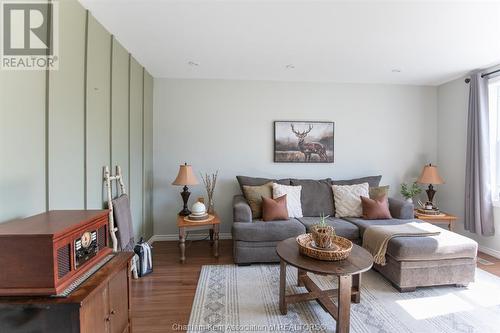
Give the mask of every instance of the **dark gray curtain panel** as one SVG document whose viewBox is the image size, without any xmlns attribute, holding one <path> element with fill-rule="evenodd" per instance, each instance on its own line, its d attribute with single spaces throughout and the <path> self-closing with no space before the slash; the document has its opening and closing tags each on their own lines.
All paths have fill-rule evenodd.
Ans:
<svg viewBox="0 0 500 333">
<path fill-rule="evenodd" d="M 468 109 L 467 138 L 466 168 L 465 191 L 465 214 L 464 221 L 465 229 L 471 232 L 486 236 L 491 236 L 495 233 L 490 183 L 490 155 L 489 132 L 488 89 L 488 80 L 481 77 L 481 72 L 476 72 L 471 75 Z"/>
</svg>

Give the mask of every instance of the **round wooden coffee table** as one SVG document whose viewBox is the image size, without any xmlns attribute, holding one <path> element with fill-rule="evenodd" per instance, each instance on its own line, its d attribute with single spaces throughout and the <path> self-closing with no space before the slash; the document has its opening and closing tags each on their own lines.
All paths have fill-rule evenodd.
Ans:
<svg viewBox="0 0 500 333">
<path fill-rule="evenodd" d="M 347 259 L 340 261 L 323 261 L 311 258 L 300 254 L 295 236 L 278 243 L 277 248 L 277 253 L 280 258 L 280 289 L 279 306 L 281 314 L 285 315 L 287 312 L 287 304 L 313 300 L 316 300 L 322 307 L 326 311 L 336 320 L 336 333 L 342 333 L 349 332 L 350 322 L 350 302 L 360 303 L 360 293 L 361 273 L 369 270 L 373 264 L 373 258 L 371 254 L 363 248 L 354 244 L 350 255 Z M 297 282 L 299 286 L 303 286 L 309 291 L 306 293 L 287 295 L 285 293 L 286 281 L 286 264 L 296 267 L 298 270 Z M 322 275 L 335 275 L 338 279 L 338 289 L 322 290 L 307 276 L 307 272 Z M 329 298 L 331 297 L 337 297 L 337 305 Z"/>
</svg>

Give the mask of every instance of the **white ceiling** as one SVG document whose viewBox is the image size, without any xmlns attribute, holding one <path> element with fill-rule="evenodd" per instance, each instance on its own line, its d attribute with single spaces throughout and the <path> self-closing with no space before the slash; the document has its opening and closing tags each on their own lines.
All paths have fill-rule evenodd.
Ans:
<svg viewBox="0 0 500 333">
<path fill-rule="evenodd" d="M 317 81 L 437 85 L 458 77 L 473 69 L 500 63 L 500 3 L 496 1 L 484 2 L 471 1 L 467 2 L 400 1 L 396 2 L 366 1 L 292 1 L 234 0 L 230 1 L 202 0 L 197 1 L 147 0 L 80 0 L 92 13 L 155 77 L 298 81 Z M 287 64 L 292 64 L 295 69 L 286 69 Z M 194 61 L 198 66 L 188 65 Z"/>
</svg>

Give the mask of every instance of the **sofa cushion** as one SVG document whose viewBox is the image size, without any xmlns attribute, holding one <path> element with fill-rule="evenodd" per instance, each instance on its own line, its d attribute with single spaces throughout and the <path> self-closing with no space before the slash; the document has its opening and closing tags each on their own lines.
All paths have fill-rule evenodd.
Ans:
<svg viewBox="0 0 500 333">
<path fill-rule="evenodd" d="M 369 187 L 368 183 L 361 183 L 363 184 L 347 185 L 332 185 L 332 189 L 335 202 L 335 217 L 341 218 L 346 217 L 360 217 L 363 213 L 361 201 L 361 197 L 368 197 L 369 193 Z"/>
<path fill-rule="evenodd" d="M 437 260 L 463 258 L 476 258 L 478 245 L 475 241 L 459 234 L 443 229 L 439 235 L 422 237 L 398 237 L 391 239 L 388 245 L 387 254 L 399 261 L 422 260 Z"/>
<path fill-rule="evenodd" d="M 301 194 L 302 190 L 301 186 L 295 186 L 278 184 L 274 183 L 273 185 L 273 198 L 275 199 L 284 195 L 286 195 L 286 204 L 289 217 L 293 217 L 295 218 L 303 216 L 301 202 Z"/>
<path fill-rule="evenodd" d="M 322 214 L 327 215 L 334 215 L 334 208 L 333 195 L 331 187 L 331 179 L 327 178 L 322 180 L 298 179 L 291 179 L 291 185 L 296 186 L 302 186 L 301 203 L 303 216 L 316 217 Z"/>
<path fill-rule="evenodd" d="M 359 239 L 359 230 L 357 226 L 345 220 L 332 217 L 326 219 L 327 224 L 334 227 L 337 235 L 343 237 L 347 238 L 351 240 L 355 240 Z M 306 228 L 307 232 L 310 232 L 311 227 L 316 224 L 320 222 L 320 217 L 303 217 L 298 219 Z"/>
<path fill-rule="evenodd" d="M 384 196 L 389 197 L 389 194 L 390 186 L 388 185 L 384 186 L 372 187 L 369 188 L 369 198 L 376 200 L 377 199 Z"/>
<path fill-rule="evenodd" d="M 287 196 L 286 194 L 282 196 L 275 199 L 262 197 L 262 220 L 265 221 L 283 220 L 289 218 L 287 208 Z"/>
<path fill-rule="evenodd" d="M 280 241 L 291 237 L 295 237 L 306 232 L 304 225 L 295 219 L 288 219 L 290 220 L 278 221 L 272 221 L 266 222 L 259 220 L 255 220 L 251 223 L 239 222 L 234 222 L 232 226 L 232 234 L 233 240 L 238 240 L 251 242 L 274 241 Z"/>
<path fill-rule="evenodd" d="M 380 175 L 378 176 L 371 176 L 360 178 L 345 180 L 332 180 L 332 185 L 353 185 L 357 184 L 368 183 L 370 187 L 378 187 L 380 183 L 382 176 Z"/>
<path fill-rule="evenodd" d="M 252 218 L 256 219 L 262 217 L 262 202 L 263 198 L 272 198 L 272 182 L 269 182 L 263 185 L 255 186 L 243 185 L 243 192 L 244 196 L 248 203 L 251 209 L 252 213 Z"/>
<path fill-rule="evenodd" d="M 388 204 L 387 197 L 388 196 L 384 195 L 376 199 L 367 198 L 362 196 L 361 198 L 363 214 L 363 218 L 369 220 L 384 219 L 388 219 L 392 218 L 389 209 Z"/>
<path fill-rule="evenodd" d="M 263 185 L 270 182 L 276 183 L 284 185 L 290 185 L 290 180 L 289 178 L 283 179 L 278 179 L 260 178 L 256 177 L 240 176 L 236 176 L 237 179 L 240 186 L 240 189 L 243 194 L 243 187 L 244 185 L 251 186 L 258 186 Z"/>
<path fill-rule="evenodd" d="M 477 253 L 477 243 L 473 240 L 453 232 L 443 229 L 440 234 L 435 236 L 415 237 L 395 237 L 389 241 L 386 254 L 399 261 L 424 260 L 435 260 L 465 258 L 475 258 Z M 360 230 L 360 237 L 362 237 L 366 229 L 371 225 L 377 225 L 400 224 L 412 222 L 424 222 L 419 220 L 403 220 L 399 219 L 373 220 L 370 221 L 361 219 L 349 218 L 347 220 L 358 226 Z"/>
<path fill-rule="evenodd" d="M 343 218 L 347 221 L 355 225 L 359 228 L 360 238 L 362 238 L 365 231 L 368 227 L 375 225 L 389 225 L 402 224 L 406 223 L 419 221 L 420 220 L 410 219 L 411 220 L 405 219 L 397 219 L 391 218 L 393 219 L 373 220 L 367 220 L 360 218 Z"/>
</svg>

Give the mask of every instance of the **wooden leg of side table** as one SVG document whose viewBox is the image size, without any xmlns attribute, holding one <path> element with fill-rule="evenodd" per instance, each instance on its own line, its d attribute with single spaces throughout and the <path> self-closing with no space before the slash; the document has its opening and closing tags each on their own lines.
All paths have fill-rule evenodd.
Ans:
<svg viewBox="0 0 500 333">
<path fill-rule="evenodd" d="M 213 229 L 210 229 L 213 231 L 214 247 L 214 256 L 217 257 L 219 256 L 218 249 L 219 231 L 219 225 L 217 224 L 213 226 Z"/>
<path fill-rule="evenodd" d="M 348 333 L 350 329 L 350 312 L 351 296 L 352 276 L 348 275 L 349 276 L 338 276 L 338 314 L 336 320 L 336 333 Z"/>
<path fill-rule="evenodd" d="M 280 261 L 280 277 L 279 298 L 279 306 L 280 312 L 283 316 L 287 314 L 287 309 L 285 293 L 286 283 L 286 265 L 285 261 L 281 260 Z"/>
<path fill-rule="evenodd" d="M 180 262 L 183 263 L 185 262 L 185 241 L 186 233 L 185 228 L 181 227 L 179 229 L 179 240 L 180 258 Z"/>
</svg>

